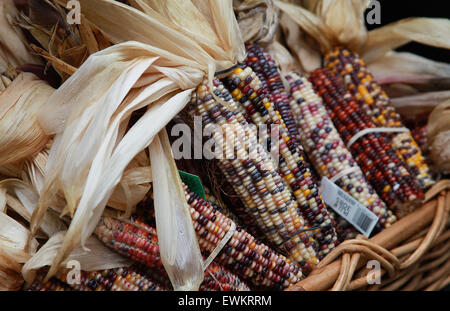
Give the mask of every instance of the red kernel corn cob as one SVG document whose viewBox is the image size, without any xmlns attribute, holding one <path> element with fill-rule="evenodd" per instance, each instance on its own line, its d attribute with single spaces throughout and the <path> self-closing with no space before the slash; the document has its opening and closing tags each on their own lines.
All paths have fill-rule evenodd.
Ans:
<svg viewBox="0 0 450 311">
<path fill-rule="evenodd" d="M 119 253 L 129 258 L 146 266 L 158 270 L 162 273 L 164 269 L 160 257 L 157 235 L 156 229 L 143 223 L 138 220 L 131 222 L 120 221 L 109 217 L 103 217 L 96 229 L 95 233 L 102 242 L 109 247 L 115 250 Z"/>
<path fill-rule="evenodd" d="M 240 197 L 246 208 L 252 215 L 254 220 L 270 242 L 275 245 L 283 245 L 289 249 L 289 254 L 295 261 L 300 262 L 304 260 L 313 264 L 318 262 L 314 249 L 307 247 L 308 253 L 306 259 L 302 254 L 304 244 L 301 241 L 297 233 L 304 229 L 304 220 L 297 210 L 297 204 L 283 180 L 274 167 L 274 163 L 269 159 L 269 155 L 256 141 L 257 134 L 254 128 L 250 127 L 230 94 L 219 81 L 214 80 L 214 93 L 228 103 L 226 108 L 216 101 L 208 91 L 206 80 L 198 87 L 197 92 L 192 98 L 190 110 L 191 115 L 202 116 L 206 131 L 210 127 L 218 127 L 222 131 L 212 131 L 212 137 L 217 145 L 229 154 L 234 155 L 232 159 L 222 158 L 217 161 L 222 172 Z M 222 133 L 226 131 L 227 127 L 231 127 L 243 130 L 247 138 L 242 141 L 237 141 L 233 146 L 225 145 Z"/>
<path fill-rule="evenodd" d="M 239 102 L 239 106 L 247 111 L 249 117 L 256 126 L 268 125 L 269 130 L 271 125 L 279 125 L 278 145 L 279 147 L 279 167 L 278 172 L 294 195 L 295 197 L 301 214 L 306 221 L 307 227 L 321 227 L 323 231 L 316 235 L 317 240 L 320 248 L 318 252 L 320 259 L 324 256 L 337 245 L 337 239 L 334 220 L 328 212 L 319 194 L 317 184 L 313 178 L 308 165 L 303 158 L 301 148 L 290 136 L 280 115 L 275 109 L 274 105 L 270 100 L 268 90 L 264 88 L 262 82 L 249 66 L 244 69 L 238 68 L 224 81 L 234 99 Z"/>
<path fill-rule="evenodd" d="M 386 127 L 393 128 L 404 127 L 400 116 L 396 111 L 389 98 L 377 82 L 375 82 L 364 61 L 356 54 L 347 49 L 340 48 L 336 48 L 324 58 L 329 69 L 342 77 L 347 87 L 354 96 L 360 106 L 371 118 L 376 127 Z M 417 180 L 421 189 L 427 189 L 435 183 L 431 175 L 431 172 L 421 152 L 410 131 L 406 132 L 389 134 L 382 134 L 392 137 L 392 141 L 397 153 L 400 157 L 407 165 L 411 173 Z"/>
<path fill-rule="evenodd" d="M 350 148 L 355 159 L 365 174 L 368 180 L 387 204 L 389 208 L 395 208 L 398 217 L 410 212 L 419 204 L 419 199 L 423 197 L 423 193 L 407 169 L 403 161 L 399 158 L 387 137 L 382 136 L 378 133 L 370 133 L 359 138 Z M 346 90 L 345 85 L 327 69 L 319 69 L 312 73 L 310 79 L 318 93 L 323 99 L 335 126 L 345 143 L 349 142 L 351 138 L 362 130 L 376 127 L 365 112 L 359 108 L 350 92 Z"/>
<path fill-rule="evenodd" d="M 306 152 L 320 175 L 331 179 L 346 170 L 355 169 L 351 173 L 344 175 L 335 181 L 338 186 L 351 195 L 364 206 L 376 214 L 379 218 L 377 230 L 390 226 L 397 219 L 379 197 L 367 180 L 348 149 L 346 147 L 327 112 L 322 100 L 315 92 L 312 85 L 306 78 L 295 73 L 288 73 L 286 78 L 290 85 L 292 100 L 291 105 L 296 117 L 300 131 L 300 138 Z"/>
<path fill-rule="evenodd" d="M 129 223 L 108 217 L 104 217 L 97 228 L 96 231 L 97 236 L 108 246 L 123 255 L 154 270 L 159 276 L 157 280 L 160 284 L 167 284 L 168 278 L 160 259 L 159 248 L 157 244 L 157 238 L 156 229 L 143 223 L 138 220 L 135 220 Z M 248 287 L 239 280 L 234 274 L 222 267 L 218 267 L 217 264 L 211 264 L 205 272 L 205 281 L 200 285 L 200 290 L 211 290 L 217 288 L 226 288 L 229 290 L 248 290 Z M 228 286 L 221 284 L 221 280 L 231 280 Z M 89 275 L 90 279 L 97 277 L 97 275 Z M 219 276 L 215 279 L 210 275 Z M 230 286 L 237 283 L 236 287 Z M 101 284 L 93 283 L 100 286 Z"/>
</svg>

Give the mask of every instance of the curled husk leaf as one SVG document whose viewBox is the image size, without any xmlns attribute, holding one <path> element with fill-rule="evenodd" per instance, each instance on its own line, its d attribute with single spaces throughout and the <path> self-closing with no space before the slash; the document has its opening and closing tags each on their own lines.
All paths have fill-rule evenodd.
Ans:
<svg viewBox="0 0 450 311">
<path fill-rule="evenodd" d="M 440 104 L 450 99 L 450 90 L 446 91 L 432 92 L 420 93 L 408 96 L 404 96 L 392 98 L 392 103 L 396 109 L 401 115 L 404 120 L 419 122 L 426 122 L 428 118 L 430 113 Z"/>
<path fill-rule="evenodd" d="M 37 119 L 37 115 L 43 108 L 43 106 L 53 93 L 54 89 L 31 73 L 21 73 L 0 95 L 0 166 L 19 162 L 35 155 L 44 148 L 47 143 L 49 138 L 40 125 Z"/>
<path fill-rule="evenodd" d="M 40 45 L 43 49 L 33 44 L 30 44 L 31 49 L 37 54 L 41 56 L 51 65 L 64 81 L 86 60 L 88 56 L 111 45 L 110 43 L 93 24 L 88 21 L 82 13 L 80 16 L 81 23 L 68 25 L 68 12 L 65 3 L 57 0 L 47 1 L 34 0 L 28 2 L 28 10 L 27 14 L 21 13 L 18 17 L 18 25 L 22 28 L 27 30 Z"/>
<path fill-rule="evenodd" d="M 29 223 L 31 220 L 31 216 L 38 203 L 39 196 L 37 191 L 29 184 L 18 179 L 6 179 L 1 181 L 0 182 L 0 189 L 5 191 L 4 195 L 7 205 Z M 56 216 L 53 212 L 47 211 L 43 218 L 40 229 L 49 237 L 62 230 L 67 228 L 60 218 Z"/>
<path fill-rule="evenodd" d="M 322 58 L 320 48 L 317 43 L 312 40 L 300 27 L 297 27 L 295 22 L 288 15 L 283 13 L 280 19 L 280 26 L 283 31 L 285 39 L 291 53 L 295 57 L 295 62 L 299 64 L 295 71 L 304 74 L 306 74 L 321 66 Z"/>
<path fill-rule="evenodd" d="M 446 174 L 450 173 L 450 101 L 446 101 L 435 108 L 430 115 L 427 127 L 427 145 L 430 152 L 430 157 L 437 168 L 439 172 Z"/>
<path fill-rule="evenodd" d="M 77 261 L 81 270 L 84 271 L 94 271 L 130 266 L 132 261 L 112 251 L 101 243 L 98 239 L 92 236 L 87 240 L 86 246 L 89 250 L 79 247 L 74 249 L 70 256 L 60 264 L 62 269 L 70 268 L 68 265 L 70 261 Z M 67 231 L 61 231 L 54 235 L 26 262 L 21 271 L 23 278 L 27 284 L 32 284 L 38 270 L 46 266 L 51 265 L 55 257 L 63 242 L 66 232 Z"/>
<path fill-rule="evenodd" d="M 36 56 L 32 55 L 27 47 L 27 42 L 20 28 L 16 26 L 14 22 L 18 14 L 17 10 L 12 0 L 2 0 L 0 3 L 0 74 L 8 71 L 11 73 L 16 67 L 28 64 L 40 64 L 40 60 Z M 12 74 L 8 77 L 13 78 L 15 74 Z"/>
<path fill-rule="evenodd" d="M 30 240 L 30 232 L 22 225 L 12 218 L 0 211 L 0 291 L 11 290 L 19 290 L 24 282 L 21 274 L 21 270 L 23 266 L 31 257 L 36 251 L 38 244 L 34 238 Z"/>
<path fill-rule="evenodd" d="M 145 152 L 143 151 L 136 156 L 130 163 L 124 172 L 120 183 L 117 185 L 108 202 L 108 206 L 126 212 L 124 217 L 129 217 L 133 211 L 133 208 L 141 201 L 142 201 L 151 188 L 152 176 L 151 168 L 149 164 L 149 158 Z"/>
<path fill-rule="evenodd" d="M 303 36 L 306 34 L 309 47 L 325 55 L 333 46 L 343 46 L 350 49 L 359 54 L 368 65 L 378 62 L 391 51 L 412 41 L 440 48 L 450 49 L 450 39 L 449 35 L 450 23 L 449 19 L 429 18 L 409 18 L 369 31 L 365 28 L 364 13 L 367 8 L 371 10 L 376 8 L 369 5 L 371 1 L 334 0 L 300 1 L 303 6 L 296 4 L 278 0 L 274 3 L 282 11 L 280 19 L 282 27 L 285 22 L 285 16 L 289 16 L 302 32 L 294 31 Z M 404 67 L 409 66 L 408 71 L 413 72 L 417 77 L 424 76 L 420 79 L 426 79 L 432 60 L 423 59 L 419 62 L 402 63 Z M 298 43 L 290 38 L 287 43 L 292 53 L 298 55 L 296 51 Z M 396 68 L 389 69 L 386 65 L 384 74 L 396 76 Z M 405 76 L 405 80 L 397 76 L 397 82 L 406 83 L 411 76 Z M 283 27 L 283 31 L 293 32 L 292 27 Z M 429 62 L 427 66 L 423 66 L 425 62 Z M 287 37 L 292 36 L 292 34 L 287 33 Z"/>
<path fill-rule="evenodd" d="M 245 57 L 244 46 L 232 8 L 232 0 L 158 1 L 136 0 L 130 2 L 136 9 L 116 1 L 96 0 L 80 0 L 82 13 L 91 22 L 115 45 L 91 55 L 81 66 L 53 95 L 47 102 L 46 109 L 52 113 L 41 113 L 39 119 L 47 133 L 55 136 L 46 167 L 45 180 L 38 207 L 32 215 L 31 230 L 35 233 L 47 208 L 51 204 L 55 194 L 62 192 L 67 204 L 67 210 L 73 217 L 69 228 L 48 272 L 48 277 L 55 275 L 61 264 L 76 247 L 84 246 L 94 230 L 114 190 L 121 180 L 127 167 L 136 156 L 150 145 L 156 136 L 174 116 L 180 112 L 189 101 L 192 92 L 206 75 L 211 83 L 215 72 L 230 68 Z M 178 207 L 167 210 L 168 219 L 160 219 L 158 229 L 160 241 L 178 241 L 175 243 L 160 245 L 161 257 L 168 274 L 177 277 L 171 279 L 175 289 L 197 290 L 203 279 L 202 259 L 184 197 L 177 195 L 155 204 L 155 210 L 162 210 L 169 205 Z M 153 178 L 153 186 L 165 188 L 166 183 L 182 187 L 173 171 L 164 178 Z M 148 109 L 128 130 L 124 131 L 133 112 L 144 108 Z M 150 148 L 151 162 L 161 154 Z M 165 151 L 166 161 L 173 162 L 172 153 Z M 180 241 L 186 241 L 192 244 L 179 248 Z M 170 219 L 185 219 L 174 224 Z"/>
</svg>

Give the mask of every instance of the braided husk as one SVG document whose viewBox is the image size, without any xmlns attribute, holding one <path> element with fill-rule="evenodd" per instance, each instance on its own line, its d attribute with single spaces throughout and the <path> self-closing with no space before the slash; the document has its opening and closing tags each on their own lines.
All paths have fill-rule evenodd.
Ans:
<svg viewBox="0 0 450 311">
<path fill-rule="evenodd" d="M 450 180 L 442 180 L 430 189 L 426 194 L 423 206 L 385 230 L 370 239 L 360 236 L 355 239 L 346 241 L 340 245 L 327 255 L 308 277 L 287 289 L 289 291 L 303 291 L 330 290 L 335 291 L 358 290 L 376 290 L 389 291 L 400 290 L 404 291 L 419 290 L 433 291 L 441 289 L 450 283 L 450 251 L 450 221 L 449 217 L 450 205 Z M 367 275 L 370 271 L 366 267 L 368 262 L 373 259 L 379 260 L 381 268 L 381 284 L 368 284 Z"/>
</svg>

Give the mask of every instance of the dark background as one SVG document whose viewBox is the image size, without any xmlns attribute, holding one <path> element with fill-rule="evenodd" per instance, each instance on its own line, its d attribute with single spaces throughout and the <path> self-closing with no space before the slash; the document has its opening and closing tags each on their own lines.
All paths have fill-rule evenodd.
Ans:
<svg viewBox="0 0 450 311">
<path fill-rule="evenodd" d="M 377 28 L 404 18 L 417 17 L 450 18 L 450 8 L 447 1 L 437 0 L 416 0 L 412 1 L 386 0 L 378 0 L 381 5 L 381 25 L 366 25 L 369 30 Z M 416 43 L 409 43 L 396 50 L 401 51 L 407 51 L 416 54 L 438 61 L 450 63 L 450 51 L 423 45 Z M 450 35 L 450 28 L 449 30 L 449 37 Z"/>
</svg>

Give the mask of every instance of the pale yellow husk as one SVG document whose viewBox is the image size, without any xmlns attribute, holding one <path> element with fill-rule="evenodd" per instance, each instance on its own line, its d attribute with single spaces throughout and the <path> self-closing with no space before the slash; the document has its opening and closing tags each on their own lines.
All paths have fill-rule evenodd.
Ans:
<svg viewBox="0 0 450 311">
<path fill-rule="evenodd" d="M 7 290 L 19 290 L 24 282 L 21 273 L 22 265 L 27 262 L 36 251 L 38 244 L 34 238 L 30 240 L 30 232 L 22 225 L 4 213 L 0 211 L 0 291 Z"/>
<path fill-rule="evenodd" d="M 92 236 L 87 240 L 86 245 L 90 249 L 88 251 L 80 247 L 75 248 L 67 259 L 63 261 L 60 265 L 62 269 L 69 268 L 70 261 L 76 261 L 79 265 L 80 270 L 85 271 L 95 271 L 129 266 L 132 262 L 128 259 L 116 253 L 109 249 L 93 236 Z M 26 263 L 21 270 L 22 275 L 27 284 L 28 285 L 32 283 L 36 275 L 36 272 L 43 267 L 51 265 L 63 242 L 66 233 L 65 231 L 61 231 L 52 236 Z"/>
<path fill-rule="evenodd" d="M 32 186 L 32 185 L 18 179 L 7 179 L 0 181 L 0 200 L 5 201 L 5 204 L 13 210 L 25 220 L 29 223 L 31 220 L 31 216 L 38 203 L 39 198 L 39 194 Z M 47 237 L 51 237 L 58 232 L 67 228 L 59 217 L 57 217 L 55 213 L 49 210 L 45 214 L 41 223 L 40 229 L 45 233 Z"/>
<path fill-rule="evenodd" d="M 388 94 L 392 97 L 399 97 L 405 104 L 408 99 L 402 96 L 412 96 L 411 91 L 423 94 L 423 98 L 433 105 L 430 110 L 438 104 L 436 92 L 444 92 L 449 90 L 450 71 L 448 66 L 422 57 L 405 53 L 395 53 L 393 50 L 410 42 L 415 42 L 439 48 L 450 49 L 450 20 L 438 18 L 409 18 L 368 31 L 365 27 L 364 20 L 366 7 L 370 11 L 375 10 L 375 6 L 369 6 L 370 1 L 364 0 L 324 0 L 298 1 L 278 0 L 274 2 L 281 11 L 280 18 L 280 25 L 284 32 L 288 47 L 300 65 L 298 71 L 307 73 L 320 67 L 321 54 L 326 54 L 333 46 L 343 46 L 350 49 L 359 54 L 373 72 L 376 80 L 388 89 Z M 418 100 L 410 101 L 412 107 L 417 104 Z M 441 98 L 447 95 L 437 94 Z M 443 78 L 445 82 L 437 82 Z"/>
<path fill-rule="evenodd" d="M 26 40 L 19 27 L 17 27 L 14 23 L 18 13 L 14 5 L 13 0 L 2 0 L 0 3 L 0 73 L 3 73 L 8 70 L 10 66 L 15 67 L 27 64 L 40 64 L 40 59 L 31 54 L 27 47 Z"/>
<path fill-rule="evenodd" d="M 43 106 L 53 93 L 54 89 L 34 75 L 30 73 L 23 73 L 16 77 L 0 95 L 0 166 L 17 163 L 35 155 L 44 148 L 47 143 L 49 138 L 40 125 L 37 119 L 37 114 L 43 110 Z"/>
<path fill-rule="evenodd" d="M 257 42 L 260 44 L 271 43 L 275 36 L 278 24 L 278 13 L 272 0 L 240 0 L 238 1 L 234 1 L 234 10 L 236 14 L 241 32 L 243 36 L 243 40 L 246 42 Z"/>
<path fill-rule="evenodd" d="M 159 178 L 154 177 L 156 168 L 152 164 L 153 186 L 158 189 L 168 189 L 169 184 L 173 195 L 167 196 L 167 190 L 163 197 L 155 201 L 155 212 L 166 217 L 157 216 L 157 225 L 161 258 L 175 289 L 197 290 L 203 279 L 202 259 L 178 175 L 175 169 L 172 154 L 167 149 L 159 133 L 164 127 L 188 102 L 192 92 L 206 75 L 211 82 L 215 71 L 227 69 L 244 58 L 244 45 L 233 13 L 231 0 L 132 1 L 142 12 L 115 1 L 97 0 L 80 0 L 82 13 L 101 30 L 106 37 L 116 45 L 91 55 L 83 65 L 56 91 L 46 104 L 47 113 L 40 113 L 39 120 L 48 134 L 55 135 L 45 172 L 45 180 L 38 207 L 32 217 L 31 229 L 34 234 L 55 194 L 63 192 L 69 212 L 73 213 L 73 219 L 49 270 L 48 277 L 55 275 L 61 264 L 76 247 L 82 246 L 87 247 L 87 243 L 116 187 L 122 179 L 129 164 L 139 153 L 150 146 L 151 162 L 159 165 L 158 169 L 170 168 L 170 174 L 158 173 Z M 147 111 L 128 131 L 124 131 L 132 112 L 145 107 Z M 144 183 L 151 177 L 145 172 L 139 177 Z M 157 134 L 162 146 L 152 142 Z"/>
</svg>

